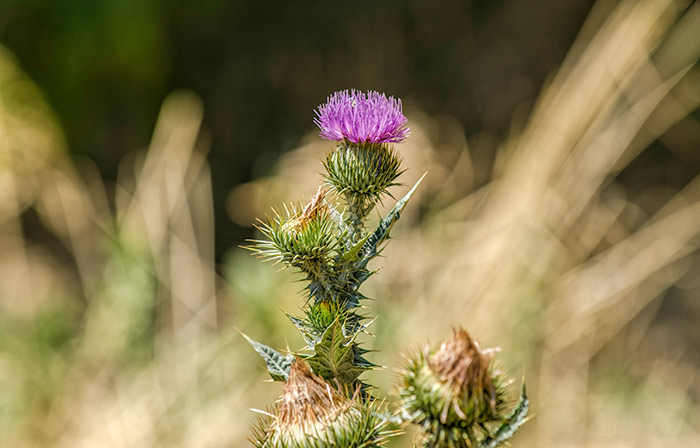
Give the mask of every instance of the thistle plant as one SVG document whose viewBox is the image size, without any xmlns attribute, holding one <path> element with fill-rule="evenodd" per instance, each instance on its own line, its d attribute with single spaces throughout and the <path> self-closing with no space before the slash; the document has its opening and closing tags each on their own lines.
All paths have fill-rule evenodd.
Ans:
<svg viewBox="0 0 700 448">
<path fill-rule="evenodd" d="M 368 216 L 374 208 L 386 198 L 402 172 L 400 155 L 393 145 L 403 142 L 410 134 L 400 100 L 373 91 L 363 92 L 353 90 L 337 92 L 316 110 L 315 124 L 320 128 L 320 137 L 337 142 L 322 161 L 325 170 L 323 183 L 308 204 L 287 204 L 258 227 L 264 237 L 248 247 L 262 257 L 294 269 L 304 277 L 306 299 L 299 316 L 287 315 L 304 339 L 307 345 L 295 354 L 282 352 L 245 337 L 262 357 L 272 378 L 284 382 L 282 397 L 260 421 L 254 432 L 253 444 L 259 448 L 356 447 L 376 447 L 398 434 L 397 425 L 413 423 L 419 426 L 420 443 L 425 447 L 494 447 L 508 440 L 526 418 L 528 403 L 523 389 L 519 402 L 508 415 L 508 382 L 491 364 L 492 350 L 483 350 L 461 329 L 436 349 L 425 348 L 409 358 L 402 372 L 395 409 L 389 409 L 377 391 L 360 378 L 363 372 L 376 367 L 366 356 L 368 352 L 358 341 L 358 335 L 365 333 L 372 320 L 361 312 L 366 297 L 359 291 L 361 286 L 374 272 L 368 265 L 381 252 L 392 228 L 423 178 L 413 187 L 373 229 L 367 229 Z"/>
</svg>

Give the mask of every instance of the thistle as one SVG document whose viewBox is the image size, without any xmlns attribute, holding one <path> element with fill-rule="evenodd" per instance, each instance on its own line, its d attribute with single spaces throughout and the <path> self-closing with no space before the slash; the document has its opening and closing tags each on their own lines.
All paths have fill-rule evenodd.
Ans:
<svg viewBox="0 0 700 448">
<path fill-rule="evenodd" d="M 495 446 L 506 440 L 500 440 L 507 431 L 511 435 L 524 420 L 528 404 L 523 392 L 521 402 L 515 412 L 508 417 L 505 413 L 506 408 L 507 384 L 500 373 L 491 364 L 493 350 L 482 350 L 464 329 L 457 329 L 451 338 L 445 341 L 435 351 L 427 347 L 409 359 L 402 373 L 402 383 L 400 387 L 401 411 L 405 419 L 420 426 L 423 447 L 470 448 L 484 446 Z"/>
<path fill-rule="evenodd" d="M 296 353 L 284 353 L 245 337 L 263 358 L 273 379 L 285 382 L 282 396 L 270 414 L 259 423 L 253 443 L 260 448 L 297 447 L 376 447 L 398 432 L 387 429 L 399 420 L 387 413 L 373 389 L 361 379 L 362 373 L 376 366 L 364 357 L 368 353 L 359 343 L 358 336 L 366 332 L 372 321 L 360 311 L 366 298 L 358 289 L 373 274 L 368 265 L 381 251 L 390 231 L 421 181 L 414 186 L 372 230 L 367 229 L 367 216 L 389 193 L 402 171 L 399 153 L 391 144 L 403 142 L 410 134 L 400 100 L 371 91 L 365 93 L 353 90 L 336 93 L 317 109 L 314 121 L 320 128 L 320 137 L 337 141 L 324 160 L 324 183 L 307 204 L 289 204 L 258 227 L 264 237 L 248 247 L 260 256 L 296 270 L 308 284 L 301 316 L 287 316 L 304 337 L 306 346 Z M 490 353 L 484 352 L 463 332 L 452 342 L 432 353 L 422 353 L 407 369 L 402 393 L 402 420 L 419 424 L 423 429 L 426 446 L 472 447 L 477 433 L 482 428 L 481 442 L 498 444 L 506 440 L 505 433 L 516 428 L 515 424 L 490 432 L 487 425 L 508 422 L 502 415 L 505 399 L 502 383 L 489 369 Z M 343 213 L 332 198 L 341 199 L 345 207 Z"/>
<path fill-rule="evenodd" d="M 396 185 L 395 181 L 401 173 L 399 155 L 389 144 L 402 142 L 409 136 L 410 130 L 406 125 L 407 120 L 403 114 L 401 101 L 372 91 L 365 93 L 354 90 L 346 90 L 330 96 L 327 102 L 316 110 L 317 117 L 314 121 L 320 129 L 320 137 L 337 141 L 337 147 L 328 153 L 324 162 L 326 185 L 344 198 L 348 207 L 348 221 L 351 239 L 356 240 L 362 236 L 362 227 L 364 219 L 376 204 L 386 195 L 389 187 Z"/>
</svg>

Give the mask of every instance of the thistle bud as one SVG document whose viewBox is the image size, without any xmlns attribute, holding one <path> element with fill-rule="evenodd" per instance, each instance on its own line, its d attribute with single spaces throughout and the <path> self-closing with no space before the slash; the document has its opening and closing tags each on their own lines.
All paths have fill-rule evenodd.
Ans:
<svg viewBox="0 0 700 448">
<path fill-rule="evenodd" d="M 266 240 L 254 240 L 255 245 L 252 249 L 264 257 L 284 262 L 309 274 L 319 274 L 326 264 L 337 243 L 337 226 L 331 215 L 332 209 L 325 201 L 326 191 L 320 188 L 316 194 L 308 204 L 303 207 L 295 204 L 285 208 L 284 213 L 276 213 L 270 222 L 259 227 Z"/>
<path fill-rule="evenodd" d="M 274 412 L 261 421 L 256 429 L 253 444 L 259 448 L 306 448 L 327 446 L 348 447 L 379 447 L 392 433 L 385 430 L 388 423 L 387 419 L 379 416 L 374 403 L 347 396 L 336 389 L 312 372 L 309 366 L 302 359 L 298 359 L 292 364 L 289 376 Z"/>
<path fill-rule="evenodd" d="M 339 142 L 336 148 L 329 152 L 324 163 L 326 170 L 326 184 L 336 192 L 344 197 L 351 211 L 358 215 L 358 219 L 364 218 L 374 206 L 387 193 L 387 189 L 395 184 L 397 177 L 401 174 L 400 163 L 400 158 L 395 150 L 386 143 L 365 143 Z"/>
<path fill-rule="evenodd" d="M 504 414 L 506 387 L 491 366 L 491 351 L 481 349 L 476 341 L 472 340 L 464 329 L 455 330 L 452 337 L 441 344 L 437 350 L 425 349 L 409 361 L 402 375 L 403 382 L 400 392 L 402 410 L 406 418 L 421 426 L 424 447 L 476 447 L 479 440 L 491 436 L 490 428 L 506 419 Z"/>
</svg>

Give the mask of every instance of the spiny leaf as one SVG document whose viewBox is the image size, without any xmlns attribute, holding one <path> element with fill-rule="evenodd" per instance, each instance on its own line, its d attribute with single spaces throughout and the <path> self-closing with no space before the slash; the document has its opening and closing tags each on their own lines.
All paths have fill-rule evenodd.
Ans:
<svg viewBox="0 0 700 448">
<path fill-rule="evenodd" d="M 315 333 L 313 327 L 308 323 L 302 319 L 297 318 L 287 313 L 284 314 L 290 319 L 297 329 L 301 332 L 309 350 L 313 350 L 316 343 L 320 340 L 320 336 Z"/>
<path fill-rule="evenodd" d="M 284 313 L 300 331 L 304 331 L 306 330 L 306 326 L 305 322 L 301 319 L 295 317 L 287 313 Z"/>
<path fill-rule="evenodd" d="M 344 262 L 349 263 L 354 262 L 366 243 L 370 238 L 373 234 L 368 234 L 362 238 L 356 243 L 346 252 L 341 257 Z"/>
<path fill-rule="evenodd" d="M 360 299 L 367 299 L 363 294 L 359 293 L 351 293 L 349 294 L 345 294 L 344 297 L 345 308 L 347 309 L 356 308 L 360 306 Z"/>
<path fill-rule="evenodd" d="M 488 437 L 481 442 L 480 448 L 494 448 L 510 439 L 516 431 L 526 420 L 529 409 L 529 401 L 526 394 L 525 382 L 523 382 L 520 399 L 518 404 L 511 414 L 506 420 L 496 431 L 493 436 Z"/>
<path fill-rule="evenodd" d="M 386 240 L 393 225 L 399 218 L 401 213 L 425 176 L 425 173 L 416 183 L 410 191 L 400 200 L 396 204 L 389 214 L 384 218 L 374 232 L 370 235 L 361 251 L 363 257 L 354 265 L 359 269 L 365 269 L 369 261 L 377 255 L 379 245 Z"/>
<path fill-rule="evenodd" d="M 359 333 L 366 332 L 367 328 L 376 320 L 376 317 L 370 321 L 364 324 L 361 322 L 364 318 L 361 316 L 354 315 L 358 318 L 351 320 L 347 321 L 344 329 L 344 333 L 348 341 L 346 344 L 353 342 Z"/>
<path fill-rule="evenodd" d="M 369 352 L 357 346 L 354 346 L 354 365 L 368 370 L 378 366 L 376 364 L 372 363 L 363 357 L 362 354 Z"/>
<path fill-rule="evenodd" d="M 355 355 L 352 344 L 347 344 L 348 340 L 343 334 L 343 323 L 337 318 L 326 330 L 321 339 L 314 347 L 315 353 L 314 355 L 306 359 L 311 366 L 315 373 L 321 376 L 325 379 L 330 380 L 335 378 L 347 384 L 353 383 L 362 372 L 368 368 L 354 365 Z"/>
<path fill-rule="evenodd" d="M 263 359 L 267 366 L 268 371 L 274 381 L 286 381 L 290 371 L 291 365 L 294 360 L 294 356 L 290 354 L 284 355 L 272 348 L 253 340 L 246 335 L 241 333 L 243 336 L 253 347 Z"/>
</svg>

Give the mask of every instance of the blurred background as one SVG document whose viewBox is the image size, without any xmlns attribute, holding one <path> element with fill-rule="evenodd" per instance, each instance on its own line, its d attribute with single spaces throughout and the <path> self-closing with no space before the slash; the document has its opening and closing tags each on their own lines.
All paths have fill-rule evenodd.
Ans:
<svg viewBox="0 0 700 448">
<path fill-rule="evenodd" d="M 315 2 L 76 0 L 0 0 L 0 447 L 245 447 L 254 408 L 264 409 L 280 394 L 280 384 L 268 384 L 262 362 L 236 330 L 276 347 L 298 349 L 304 344 L 281 310 L 294 314 L 304 301 L 295 275 L 261 263 L 240 246 L 257 234 L 251 224 L 288 200 L 307 200 L 320 182 L 320 159 L 333 145 L 319 138 L 312 122 L 314 108 L 336 89 L 374 89 L 402 98 L 413 136 L 400 146 L 406 171 L 394 193 L 398 198 L 427 170 L 427 178 L 405 212 L 364 293 L 375 299 L 367 313 L 380 315 L 365 346 L 377 350 L 371 360 L 388 368 L 369 373 L 367 380 L 390 392 L 404 353 L 428 341 L 435 343 L 461 324 L 486 347 L 501 347 L 500 366 L 517 380 L 525 376 L 532 401 L 532 420 L 513 438 L 513 446 L 564 447 L 700 447 L 700 4 L 677 0 L 478 0 Z M 412 447 L 411 434 L 389 445 Z"/>
</svg>

